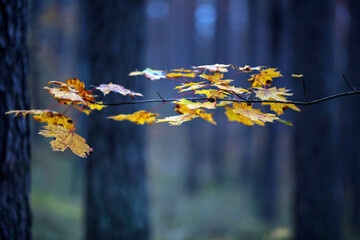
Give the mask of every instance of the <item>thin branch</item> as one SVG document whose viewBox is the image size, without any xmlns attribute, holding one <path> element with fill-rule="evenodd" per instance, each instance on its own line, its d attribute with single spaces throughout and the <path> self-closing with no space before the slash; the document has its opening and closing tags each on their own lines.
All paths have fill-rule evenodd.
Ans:
<svg viewBox="0 0 360 240">
<path fill-rule="evenodd" d="M 356 91 L 355 87 L 351 87 L 351 86 L 347 80 L 344 74 L 342 75 L 344 80 L 349 88 L 355 92 L 356 92 Z"/>
<path fill-rule="evenodd" d="M 280 103 L 287 104 L 306 105 L 310 105 L 315 104 L 333 99 L 345 96 L 360 94 L 360 91 L 354 90 L 349 92 L 345 92 L 314 100 L 310 101 L 287 101 L 265 100 L 250 100 L 246 99 L 242 101 L 240 101 L 237 99 L 233 99 L 219 98 L 215 100 L 217 101 L 225 101 L 236 102 L 257 103 Z M 164 102 L 175 101 L 179 99 L 177 98 L 163 98 L 159 99 L 150 99 L 146 100 L 130 101 L 115 103 L 104 103 L 104 105 L 111 106 L 125 105 L 132 104 L 140 104 L 147 103 Z M 183 98 L 187 100 L 201 101 L 205 101 L 208 99 L 204 97 L 192 97 L 190 98 Z"/>
</svg>

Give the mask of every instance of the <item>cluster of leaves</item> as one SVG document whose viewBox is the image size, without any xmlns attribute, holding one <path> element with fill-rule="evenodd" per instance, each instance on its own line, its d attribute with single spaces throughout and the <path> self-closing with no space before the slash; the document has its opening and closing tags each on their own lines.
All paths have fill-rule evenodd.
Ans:
<svg viewBox="0 0 360 240">
<path fill-rule="evenodd" d="M 288 89 L 271 86 L 274 78 L 283 77 L 278 70 L 274 68 L 257 67 L 253 68 L 249 66 L 239 67 L 223 64 L 215 64 L 194 67 L 190 69 L 176 69 L 168 71 L 153 70 L 148 68 L 142 71 L 130 72 L 130 76 L 143 75 L 150 80 L 159 80 L 163 79 L 176 80 L 182 83 L 175 88 L 180 95 L 171 100 L 175 105 L 174 110 L 178 115 L 157 119 L 161 114 L 141 110 L 131 114 L 120 114 L 116 116 L 111 116 L 107 118 L 119 121 L 127 120 L 137 124 L 149 124 L 167 122 L 171 125 L 178 125 L 199 117 L 215 125 L 212 113 L 207 112 L 217 108 L 224 107 L 225 113 L 230 121 L 236 121 L 251 126 L 255 124 L 264 126 L 266 122 L 279 121 L 290 125 L 292 124 L 279 118 L 284 111 L 289 108 L 300 111 L 294 104 L 288 103 L 286 97 L 292 96 Z M 74 132 L 77 118 L 73 120 L 64 114 L 71 108 L 75 108 L 88 115 L 94 110 L 101 110 L 108 106 L 96 100 L 97 96 L 92 93 L 95 89 L 106 95 L 110 92 L 120 93 L 124 96 L 129 95 L 133 100 L 135 96 L 143 97 L 143 95 L 116 84 L 103 84 L 86 91 L 84 83 L 75 78 L 68 80 L 64 83 L 55 81 L 48 82 L 50 87 L 45 87 L 53 98 L 57 100 L 59 104 L 68 105 L 68 109 L 62 114 L 49 109 L 41 110 L 36 109 L 30 110 L 15 110 L 7 112 L 7 114 L 13 113 L 17 116 L 31 114 L 35 121 L 42 122 L 48 124 L 38 133 L 44 136 L 56 138 L 50 142 L 53 151 L 63 151 L 68 148 L 75 154 L 83 158 L 92 153 L 92 148 L 87 144 L 85 139 Z M 241 73 L 251 73 L 248 79 L 249 85 L 246 89 L 234 85 L 235 79 L 224 79 L 224 74 L 229 72 L 229 68 Z M 191 93 L 195 97 L 189 98 L 180 97 Z M 264 105 L 270 105 L 270 111 L 264 111 Z M 259 107 L 255 107 L 254 102 L 260 102 Z M 170 100 L 159 99 L 159 102 L 167 102 Z M 294 77 L 302 77 L 295 74 Z"/>
</svg>

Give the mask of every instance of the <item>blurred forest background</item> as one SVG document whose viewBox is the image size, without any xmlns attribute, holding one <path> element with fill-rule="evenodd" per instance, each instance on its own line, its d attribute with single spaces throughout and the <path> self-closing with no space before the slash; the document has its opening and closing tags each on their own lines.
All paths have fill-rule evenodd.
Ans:
<svg viewBox="0 0 360 240">
<path fill-rule="evenodd" d="M 292 239 L 297 230 L 302 232 L 301 220 L 305 216 L 312 216 L 310 224 L 319 226 L 320 232 L 327 231 L 335 238 L 315 238 L 320 239 L 359 239 L 360 220 L 359 127 L 356 123 L 359 113 L 359 97 L 351 97 L 303 108 L 303 113 L 285 112 L 285 118 L 294 122 L 294 127 L 278 124 L 248 127 L 227 120 L 222 112 L 215 113 L 216 127 L 200 119 L 175 128 L 164 124 L 136 127 L 144 138 L 145 182 L 143 188 L 147 191 L 150 231 L 152 239 L 178 240 L 183 239 Z M 119 25 L 116 31 L 105 33 L 107 38 L 120 35 L 133 28 L 141 28 L 143 59 L 137 60 L 115 59 L 119 69 L 124 64 L 130 68 L 123 71 L 142 70 L 146 66 L 155 69 L 169 69 L 217 63 L 277 67 L 285 77 L 277 80 L 278 84 L 294 90 L 296 99 L 304 100 L 303 84 L 297 79 L 290 78 L 291 73 L 303 73 L 308 97 L 312 99 L 349 89 L 343 81 L 342 74 L 346 75 L 352 85 L 359 87 L 360 28 L 359 5 L 356 0 L 315 1 L 262 0 L 148 0 L 143 3 L 144 21 L 128 27 Z M 169 97 L 174 96 L 174 83 L 165 81 L 150 82 L 143 78 L 130 79 L 142 87 L 124 82 L 127 76 L 108 74 L 105 66 L 95 83 L 90 54 L 95 58 L 106 46 L 86 43 L 95 36 L 86 29 L 99 22 L 89 20 L 96 15 L 96 9 L 90 17 L 85 14 L 91 4 L 107 4 L 108 1 L 56 0 L 30 0 L 28 41 L 30 58 L 29 84 L 31 93 L 31 108 L 46 108 L 56 103 L 42 87 L 52 80 L 63 81 L 75 76 L 88 85 L 113 82 L 144 94 L 145 98 Z M 33 214 L 33 235 L 36 240 L 85 239 L 85 219 L 90 219 L 86 189 L 92 177 L 85 173 L 91 168 L 86 166 L 88 159 L 80 159 L 68 151 L 64 153 L 52 152 L 48 140 L 37 135 L 40 124 L 32 123 L 31 203 Z M 100 120 L 80 115 L 77 128 L 81 136 L 97 139 L 93 146 L 95 153 L 101 144 L 114 149 L 125 143 L 101 133 L 101 127 L 108 125 L 112 130 L 128 124 L 104 119 Z M 115 22 L 129 16 L 125 14 L 113 17 L 111 5 L 106 10 L 113 19 L 98 29 L 100 35 Z M 160 108 L 160 113 L 173 115 L 171 103 Z M 116 113 L 127 113 L 128 109 L 118 106 L 110 110 Z M 160 104 L 149 104 L 134 108 L 151 110 Z M 330 219 L 325 230 L 321 228 L 322 219 Z M 124 100 L 121 95 L 110 99 L 115 102 Z M 327 7 L 316 8 L 319 2 Z M 309 203 L 310 208 L 305 208 L 304 202 Z M 116 212 L 114 204 L 108 207 Z M 290 20 L 298 17 L 298 21 Z"/>
</svg>

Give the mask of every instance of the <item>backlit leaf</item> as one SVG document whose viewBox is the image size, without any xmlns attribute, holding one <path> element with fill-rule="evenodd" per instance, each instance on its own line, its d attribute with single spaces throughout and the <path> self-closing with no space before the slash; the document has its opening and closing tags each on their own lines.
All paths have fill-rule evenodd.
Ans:
<svg viewBox="0 0 360 240">
<path fill-rule="evenodd" d="M 120 114 L 116 116 L 110 116 L 107 118 L 112 119 L 118 121 L 120 121 L 127 120 L 135 123 L 138 124 L 144 125 L 145 123 L 149 124 L 153 124 L 156 120 L 156 117 L 160 115 L 156 113 L 152 113 L 142 110 L 141 110 L 131 114 Z"/>
<path fill-rule="evenodd" d="M 125 88 L 125 87 L 122 86 L 117 84 L 110 83 L 108 84 L 102 84 L 98 87 L 95 87 L 96 89 L 101 91 L 105 95 L 112 91 L 113 92 L 119 93 L 123 95 L 124 96 L 129 95 L 133 98 L 135 96 L 144 96 L 140 93 L 137 93 Z"/>
<path fill-rule="evenodd" d="M 166 77 L 163 71 L 159 70 L 154 70 L 150 68 L 146 68 L 145 70 L 141 71 L 136 71 L 129 73 L 129 76 L 146 75 L 144 76 L 150 80 L 158 80 L 162 78 L 166 78 Z"/>
<path fill-rule="evenodd" d="M 273 78 L 282 77 L 282 76 L 279 71 L 275 71 L 278 69 L 274 68 L 270 68 L 262 70 L 261 69 L 260 73 L 256 74 L 250 76 L 252 77 L 247 80 L 252 83 L 252 86 L 253 88 L 258 87 L 270 86 L 272 81 L 273 81 Z"/>
<path fill-rule="evenodd" d="M 178 104 L 182 104 L 186 105 L 189 109 L 197 109 L 202 108 L 211 109 L 215 109 L 216 107 L 216 103 L 215 101 L 213 102 L 208 101 L 204 102 L 194 102 L 189 100 L 183 99 L 179 99 L 181 100 L 175 101 L 172 103 Z"/>
<path fill-rule="evenodd" d="M 211 72 L 228 72 L 227 68 L 231 66 L 230 64 L 214 64 L 212 65 L 205 65 L 192 67 L 195 69 L 208 70 Z"/>
<path fill-rule="evenodd" d="M 63 151 L 67 149 L 68 148 L 75 154 L 83 158 L 85 158 L 92 153 L 93 149 L 86 144 L 86 140 L 80 136 L 74 133 L 73 130 L 70 130 L 61 126 L 49 125 L 48 125 L 44 127 L 46 129 L 40 131 L 39 134 L 44 136 L 47 137 L 51 137 L 56 138 L 50 142 L 51 146 L 54 151 Z"/>
</svg>

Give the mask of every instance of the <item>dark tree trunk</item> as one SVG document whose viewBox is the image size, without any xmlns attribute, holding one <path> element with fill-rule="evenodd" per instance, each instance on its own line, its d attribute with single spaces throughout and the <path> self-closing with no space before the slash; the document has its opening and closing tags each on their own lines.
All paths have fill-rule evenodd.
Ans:
<svg viewBox="0 0 360 240">
<path fill-rule="evenodd" d="M 358 98 L 353 98 L 349 99 L 345 99 L 344 113 L 346 122 L 343 127 L 344 133 L 343 143 L 345 148 L 343 153 L 346 157 L 346 166 L 345 171 L 346 180 L 345 185 L 348 191 L 349 201 L 347 205 L 350 213 L 350 225 L 352 233 L 360 239 L 360 152 L 359 148 L 360 144 L 360 131 L 358 127 L 360 103 Z M 348 74 L 347 76 L 352 85 L 359 89 L 358 78 L 360 71 L 359 67 L 360 61 L 360 18 L 359 14 L 360 8 L 360 2 L 356 0 L 351 0 L 349 3 L 349 7 L 351 16 L 351 20 L 349 29 L 348 68 Z"/>
<path fill-rule="evenodd" d="M 130 113 L 138 110 L 136 106 L 127 106 L 116 109 L 107 109 L 98 114 L 94 114 L 89 122 L 89 144 L 94 147 L 94 154 L 87 161 L 86 218 L 86 239 L 100 239 L 145 240 L 149 238 L 149 228 L 144 146 L 144 127 L 125 122 L 118 122 L 106 120 L 106 116 L 122 113 Z M 93 0 L 84 2 L 84 7 L 87 15 L 86 20 L 89 30 L 89 43 L 88 48 L 91 84 L 96 85 L 111 82 L 122 85 L 137 92 L 142 92 L 141 81 L 127 76 L 130 71 L 137 69 L 142 69 L 144 58 L 144 23 L 144 0 L 125 0 L 121 1 L 115 0 Z M 107 98 L 107 101 L 118 101 L 122 96 L 117 95 L 113 98 Z"/>
<path fill-rule="evenodd" d="M 26 42 L 27 18 L 27 1 L 23 0 L 11 1 L 0 0 L 0 112 L 1 116 L 0 125 L 0 239 L 8 240 L 31 239 L 31 216 L 29 202 L 30 180 L 30 153 L 29 128 L 27 120 L 20 118 L 13 118 L 13 116 L 3 116 L 6 111 L 17 109 L 29 109 L 29 99 L 27 87 L 28 62 Z"/>
<path fill-rule="evenodd" d="M 335 132 L 333 128 L 334 111 L 330 102 L 319 105 L 306 107 L 304 113 L 300 115 L 295 123 L 295 142 L 294 146 L 295 162 L 295 203 L 294 207 L 295 229 L 294 238 L 298 240 L 310 239 L 315 240 L 330 240 L 341 239 L 342 195 L 340 159 L 336 158 Z M 292 10 L 293 24 L 292 28 L 294 57 L 293 73 L 302 73 L 306 82 L 306 92 L 309 99 L 329 95 L 333 77 L 334 66 L 333 47 L 333 22 L 334 0 L 320 0 L 316 1 L 306 0 L 293 1 Z M 294 92 L 302 92 L 303 90 L 300 82 Z"/>
</svg>

